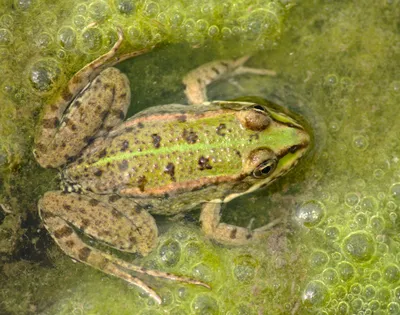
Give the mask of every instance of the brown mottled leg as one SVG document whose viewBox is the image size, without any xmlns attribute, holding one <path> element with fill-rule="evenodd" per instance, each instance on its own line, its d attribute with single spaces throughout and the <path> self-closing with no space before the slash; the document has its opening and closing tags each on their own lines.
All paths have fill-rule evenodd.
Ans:
<svg viewBox="0 0 400 315">
<path fill-rule="evenodd" d="M 277 75 L 274 71 L 263 69 L 251 68 L 243 66 L 251 56 L 245 56 L 235 60 L 222 60 L 209 62 L 191 71 L 182 79 L 186 87 L 185 91 L 189 104 L 201 104 L 207 101 L 206 89 L 209 84 L 215 81 L 247 73 L 261 75 Z"/>
<path fill-rule="evenodd" d="M 205 286 L 209 287 L 199 281 L 159 271 L 146 269 L 126 262 L 86 244 L 82 240 L 71 226 L 78 228 L 84 233 L 110 246 L 122 251 L 131 252 L 138 252 L 145 255 L 155 247 L 157 238 L 157 228 L 151 215 L 146 212 L 131 208 L 121 212 L 111 205 L 86 196 L 75 194 L 65 194 L 59 191 L 47 192 L 39 202 L 39 213 L 46 227 L 55 241 L 66 254 L 80 261 L 106 273 L 120 278 L 142 289 L 159 303 L 161 303 L 161 297 L 142 281 L 129 274 L 130 271 L 141 273 L 157 277 Z"/>
<path fill-rule="evenodd" d="M 202 208 L 200 219 L 202 225 L 202 229 L 207 236 L 223 244 L 234 245 L 244 245 L 265 238 L 268 230 L 278 222 L 275 222 L 253 230 L 246 228 L 220 222 L 221 214 L 220 215 L 221 204 L 217 203 L 205 203 Z"/>
</svg>

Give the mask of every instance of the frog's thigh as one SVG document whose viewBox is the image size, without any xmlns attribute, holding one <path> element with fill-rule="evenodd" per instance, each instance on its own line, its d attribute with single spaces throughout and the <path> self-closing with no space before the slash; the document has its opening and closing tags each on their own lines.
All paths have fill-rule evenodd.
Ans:
<svg viewBox="0 0 400 315">
<path fill-rule="evenodd" d="M 82 241 L 77 244 L 68 243 L 69 239 L 64 237 L 67 234 L 76 234 L 69 226 L 72 225 L 79 229 L 85 234 L 105 243 L 119 250 L 130 252 L 138 252 L 145 255 L 155 247 L 157 238 L 157 227 L 153 218 L 150 214 L 145 211 L 131 211 L 129 218 L 115 208 L 108 204 L 86 196 L 73 193 L 69 194 L 65 194 L 59 191 L 47 192 L 39 202 L 39 210 L 44 223 L 57 243 L 70 255 L 77 259 L 82 260 L 79 256 L 79 252 L 82 245 Z M 68 233 L 62 233 L 63 230 L 68 230 Z"/>
<path fill-rule="evenodd" d="M 68 108 L 53 139 L 45 149 L 37 150 L 37 159 L 40 164 L 45 167 L 57 167 L 66 163 L 68 159 L 79 154 L 83 148 L 97 136 L 110 130 L 124 119 L 130 103 L 130 88 L 128 78 L 116 68 L 107 68 L 98 75 L 73 101 Z"/>
<path fill-rule="evenodd" d="M 275 72 L 267 69 L 263 69 L 246 67 L 244 65 L 251 56 L 246 56 L 233 60 L 219 60 L 210 62 L 200 66 L 197 68 L 189 72 L 183 79 L 183 84 L 186 86 L 185 93 L 188 100 L 189 104 L 201 104 L 207 101 L 206 87 L 210 84 L 221 79 L 232 77 L 237 75 L 249 73 L 259 75 L 276 75 Z"/>
<path fill-rule="evenodd" d="M 221 208 L 221 204 L 217 203 L 205 203 L 202 208 L 200 219 L 202 225 L 202 229 L 207 236 L 219 242 L 224 244 L 235 245 L 241 245 L 248 244 L 256 240 L 262 239 L 266 235 L 267 229 L 264 227 L 253 230 L 246 228 L 228 224 L 220 222 L 221 214 L 220 215 Z"/>
</svg>

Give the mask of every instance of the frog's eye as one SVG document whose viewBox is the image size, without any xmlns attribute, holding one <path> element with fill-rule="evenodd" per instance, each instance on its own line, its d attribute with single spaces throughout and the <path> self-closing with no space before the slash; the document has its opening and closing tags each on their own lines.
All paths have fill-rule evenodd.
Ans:
<svg viewBox="0 0 400 315">
<path fill-rule="evenodd" d="M 277 163 L 276 159 L 268 159 L 259 164 L 253 171 L 253 177 L 260 179 L 268 177 L 271 173 L 275 170 Z"/>
<path fill-rule="evenodd" d="M 253 106 L 253 109 L 258 110 L 256 111 L 266 112 L 265 108 L 262 106 L 257 104 Z"/>
</svg>

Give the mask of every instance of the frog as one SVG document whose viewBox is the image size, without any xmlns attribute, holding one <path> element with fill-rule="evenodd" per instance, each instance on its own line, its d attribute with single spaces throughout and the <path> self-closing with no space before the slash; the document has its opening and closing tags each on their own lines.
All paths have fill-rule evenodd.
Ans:
<svg viewBox="0 0 400 315">
<path fill-rule="evenodd" d="M 131 101 L 130 82 L 126 75 L 112 65 L 122 60 L 143 54 L 147 50 L 121 55 L 117 55 L 125 35 L 119 29 L 118 38 L 110 50 L 75 73 L 54 102 L 46 106 L 35 138 L 33 154 L 41 167 L 59 169 L 61 181 L 60 190 L 46 192 L 38 202 L 38 212 L 44 226 L 63 252 L 74 259 L 140 288 L 160 304 L 162 299 L 152 288 L 133 273 L 168 279 L 210 288 L 209 284 L 189 277 L 145 268 L 122 259 L 85 241 L 85 236 L 118 251 L 146 256 L 157 247 L 158 229 L 153 215 L 175 216 L 201 207 L 200 222 L 204 234 L 219 243 L 231 245 L 249 244 L 265 237 L 267 226 L 254 229 L 221 222 L 221 206 L 238 197 L 265 187 L 291 170 L 306 153 L 310 145 L 310 134 L 300 122 L 291 115 L 272 106 L 246 101 L 208 101 L 206 91 L 208 85 L 218 80 L 227 79 L 242 74 L 275 75 L 270 70 L 245 67 L 249 56 L 231 60 L 212 61 L 189 72 L 183 79 L 188 104 L 170 104 L 153 106 L 125 119 Z"/>
</svg>

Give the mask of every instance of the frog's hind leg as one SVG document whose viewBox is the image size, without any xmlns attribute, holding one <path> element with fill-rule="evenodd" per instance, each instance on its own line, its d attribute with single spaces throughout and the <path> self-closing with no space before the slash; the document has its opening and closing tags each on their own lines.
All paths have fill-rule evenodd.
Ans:
<svg viewBox="0 0 400 315">
<path fill-rule="evenodd" d="M 213 82 L 243 74 L 269 75 L 272 76 L 276 75 L 275 71 L 264 69 L 245 67 L 244 65 L 251 56 L 245 56 L 234 60 L 220 60 L 207 63 L 189 72 L 183 79 L 183 84 L 186 86 L 185 93 L 188 100 L 189 104 L 201 104 L 207 101 L 206 87 Z"/>
<path fill-rule="evenodd" d="M 155 247 L 157 238 L 157 228 L 154 220 L 150 214 L 137 208 L 128 210 L 121 213 L 111 205 L 84 195 L 74 194 L 65 194 L 59 191 L 47 192 L 39 202 L 39 213 L 48 231 L 56 242 L 65 253 L 75 259 L 91 266 L 106 273 L 120 278 L 142 289 L 160 304 L 161 300 L 157 293 L 141 280 L 133 276 L 128 272 L 135 272 L 168 279 L 209 287 L 199 281 L 159 271 L 146 269 L 124 261 L 107 253 L 86 244 L 72 226 L 95 239 L 119 250 L 129 252 L 138 252 L 145 255 Z"/>
<path fill-rule="evenodd" d="M 273 222 L 265 226 L 253 230 L 249 228 L 241 227 L 220 222 L 221 214 L 221 203 L 205 203 L 202 208 L 200 219 L 202 225 L 202 229 L 207 236 L 223 244 L 234 245 L 244 245 L 259 240 L 264 239 L 271 227 L 275 225 L 278 222 Z"/>
</svg>

